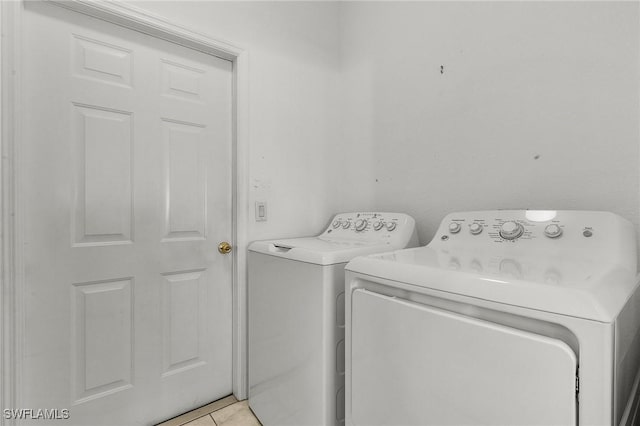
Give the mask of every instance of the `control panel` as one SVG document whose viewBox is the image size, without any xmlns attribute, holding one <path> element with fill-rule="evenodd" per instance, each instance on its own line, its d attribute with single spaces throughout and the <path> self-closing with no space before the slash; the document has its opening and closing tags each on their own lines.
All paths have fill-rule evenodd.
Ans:
<svg viewBox="0 0 640 426">
<path fill-rule="evenodd" d="M 545 283 L 561 283 L 579 276 L 583 279 L 593 272 L 593 265 L 612 264 L 626 265 L 627 269 L 635 271 L 637 262 L 635 229 L 628 221 L 612 213 L 590 211 L 498 210 L 454 213 L 446 216 L 429 246 L 437 251 L 440 264 L 448 269 L 495 275 L 505 278 L 528 279 L 534 278 Z"/>
<path fill-rule="evenodd" d="M 454 213 L 447 216 L 438 230 L 438 237 L 443 241 L 464 241 L 468 242 L 477 241 L 499 243 L 523 243 L 530 240 L 545 239 L 563 241 L 568 238 L 577 245 L 580 238 L 586 239 L 610 236 L 615 229 L 610 227 L 610 213 L 602 212 L 567 211 L 512 210 Z"/>
<path fill-rule="evenodd" d="M 354 212 L 337 214 L 331 221 L 328 227 L 319 237 L 326 240 L 342 240 L 346 239 L 350 240 L 375 242 L 396 240 L 400 241 L 414 238 L 417 245 L 417 236 L 414 219 L 406 214 L 400 213 L 378 212 Z"/>
</svg>

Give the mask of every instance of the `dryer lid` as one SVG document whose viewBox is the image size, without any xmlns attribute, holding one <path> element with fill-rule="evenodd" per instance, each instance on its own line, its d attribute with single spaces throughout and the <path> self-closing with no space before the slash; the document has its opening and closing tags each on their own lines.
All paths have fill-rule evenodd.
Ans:
<svg viewBox="0 0 640 426">
<path fill-rule="evenodd" d="M 526 259 L 487 255 L 484 259 L 467 253 L 438 251 L 427 247 L 356 258 L 346 266 L 347 270 L 366 275 L 366 279 L 374 281 L 379 278 L 410 284 L 418 288 L 424 288 L 548 312 L 604 322 L 613 322 L 620 311 L 637 286 L 635 272 L 619 264 L 604 265 L 587 261 L 565 263 L 561 260 L 549 259 L 544 263 L 539 259 Z"/>
<path fill-rule="evenodd" d="M 429 246 L 357 259 L 347 265 L 346 270 L 368 275 L 373 280 L 377 277 L 430 289 L 543 311 L 611 323 L 637 288 L 635 232 L 631 224 L 619 216 L 605 212 L 556 211 L 546 213 L 520 210 L 453 213 L 446 216 Z M 518 224 L 523 228 L 519 238 L 501 234 L 505 224 Z M 549 230 L 554 227 L 561 230 L 561 235 L 549 236 Z"/>
</svg>

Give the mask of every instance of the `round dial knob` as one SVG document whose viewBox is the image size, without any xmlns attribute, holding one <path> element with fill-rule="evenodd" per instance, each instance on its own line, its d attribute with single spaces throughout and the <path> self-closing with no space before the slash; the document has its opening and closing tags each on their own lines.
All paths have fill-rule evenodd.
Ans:
<svg viewBox="0 0 640 426">
<path fill-rule="evenodd" d="M 483 229 L 482 225 L 481 225 L 477 223 L 472 223 L 469 227 L 469 232 L 470 230 L 471 234 L 476 235 L 481 233 Z"/>
<path fill-rule="evenodd" d="M 396 229 L 397 224 L 394 222 L 390 222 L 386 223 L 386 228 L 388 231 L 392 231 Z"/>
<path fill-rule="evenodd" d="M 342 225 L 342 226 L 344 229 L 348 229 L 350 227 L 351 223 L 349 222 L 344 222 Z"/>
<path fill-rule="evenodd" d="M 373 224 L 373 227 L 375 231 L 379 231 L 384 226 L 384 222 L 380 221 L 378 221 Z"/>
<path fill-rule="evenodd" d="M 547 237 L 552 238 L 556 238 L 562 235 L 562 228 L 556 224 L 550 224 L 545 227 L 544 232 Z"/>
<path fill-rule="evenodd" d="M 508 221 L 503 223 L 500 229 L 499 233 L 501 237 L 507 240 L 513 240 L 519 237 L 523 234 L 524 230 L 523 226 L 519 223 L 514 221 Z"/>
<path fill-rule="evenodd" d="M 333 222 L 332 226 L 334 229 L 338 228 L 341 224 L 342 223 L 338 220 L 337 220 Z"/>
<path fill-rule="evenodd" d="M 448 227 L 449 231 L 452 233 L 457 233 L 460 231 L 461 227 L 461 225 L 457 222 L 451 222 Z"/>
<path fill-rule="evenodd" d="M 359 232 L 364 230 L 367 226 L 368 225 L 368 221 L 364 219 L 358 219 L 355 223 L 355 230 Z"/>
</svg>

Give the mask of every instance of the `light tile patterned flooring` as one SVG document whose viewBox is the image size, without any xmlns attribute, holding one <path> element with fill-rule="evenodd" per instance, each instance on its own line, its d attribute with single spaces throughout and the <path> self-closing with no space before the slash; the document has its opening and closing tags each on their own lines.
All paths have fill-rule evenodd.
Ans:
<svg viewBox="0 0 640 426">
<path fill-rule="evenodd" d="M 156 426 L 261 426 L 261 424 L 251 411 L 248 405 L 248 401 L 239 401 L 232 395 L 186 413 L 162 423 Z"/>
</svg>

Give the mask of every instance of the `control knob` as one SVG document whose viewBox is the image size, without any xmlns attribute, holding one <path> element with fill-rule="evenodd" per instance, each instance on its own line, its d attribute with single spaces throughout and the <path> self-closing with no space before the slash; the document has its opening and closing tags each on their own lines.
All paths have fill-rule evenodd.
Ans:
<svg viewBox="0 0 640 426">
<path fill-rule="evenodd" d="M 386 229 L 391 232 L 392 231 L 396 229 L 397 224 L 394 222 L 390 222 L 386 223 Z"/>
<path fill-rule="evenodd" d="M 469 230 L 471 234 L 476 235 L 481 233 L 483 229 L 482 225 L 478 223 L 473 223 L 469 226 Z"/>
<path fill-rule="evenodd" d="M 377 231 L 381 230 L 384 225 L 384 222 L 380 221 L 378 221 L 373 224 L 373 228 L 376 232 Z"/>
<path fill-rule="evenodd" d="M 342 223 L 338 220 L 337 220 L 333 222 L 332 226 L 334 229 L 338 228 L 341 224 Z"/>
<path fill-rule="evenodd" d="M 451 222 L 448 227 L 449 231 L 449 232 L 454 234 L 459 232 L 461 228 L 461 225 L 457 222 Z"/>
<path fill-rule="evenodd" d="M 351 223 L 347 221 L 342 224 L 343 229 L 348 229 L 350 227 Z"/>
<path fill-rule="evenodd" d="M 513 240 L 519 238 L 523 234 L 524 230 L 523 225 L 517 222 L 513 221 L 505 221 L 501 226 L 499 233 L 502 238 L 508 240 Z"/>
<path fill-rule="evenodd" d="M 368 221 L 365 219 L 358 219 L 355 223 L 355 230 L 358 232 L 365 230 L 368 224 Z"/>
<path fill-rule="evenodd" d="M 545 235 L 550 238 L 556 238 L 562 235 L 562 229 L 559 225 L 555 224 L 550 224 L 545 227 L 544 232 Z"/>
</svg>

